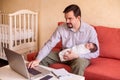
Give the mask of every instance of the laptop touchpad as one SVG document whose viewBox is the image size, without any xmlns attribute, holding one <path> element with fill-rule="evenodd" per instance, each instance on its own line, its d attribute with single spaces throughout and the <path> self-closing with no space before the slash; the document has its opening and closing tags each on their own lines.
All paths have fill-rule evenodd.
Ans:
<svg viewBox="0 0 120 80">
<path fill-rule="evenodd" d="M 42 73 L 32 68 L 28 68 L 28 72 L 32 74 L 33 75 L 41 74 Z"/>
</svg>

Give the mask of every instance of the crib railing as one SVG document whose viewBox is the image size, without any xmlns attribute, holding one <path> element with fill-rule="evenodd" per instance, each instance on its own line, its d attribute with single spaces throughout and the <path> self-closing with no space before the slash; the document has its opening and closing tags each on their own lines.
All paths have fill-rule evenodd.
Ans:
<svg viewBox="0 0 120 80">
<path fill-rule="evenodd" d="M 24 43 L 26 43 L 30 42 L 34 42 L 34 39 L 35 41 L 37 37 L 36 36 L 37 32 L 36 34 L 37 30 L 38 22 L 37 18 L 38 20 L 37 16 L 38 18 L 37 13 L 35 14 L 34 12 L 34 15 L 31 11 L 31 14 L 28 14 L 28 11 L 24 10 L 23 11 L 17 12 L 13 14 L 10 14 L 9 16 L 10 20 L 9 24 L 10 22 L 9 32 L 10 36 L 13 36 L 13 33 L 12 32 L 16 33 L 14 34 L 15 38 L 14 36 L 15 41 L 15 45 L 14 43 L 15 47 L 17 44 L 16 35 L 17 31 L 21 32 L 19 33 L 26 33 L 26 31 L 31 30 L 33 33 L 34 31 L 34 36 L 30 38 L 29 37 L 27 42 L 26 41 L 25 34 L 24 36 L 24 40 L 23 38 Z M 13 43 L 12 38 L 13 37 L 10 37 L 10 44 L 12 44 L 13 44 L 12 41 Z M 20 44 L 22 43 L 22 39 L 19 40 Z M 20 34 L 20 39 L 22 35 Z M 12 46 L 10 45 L 10 49 Z M 30 34 L 28 33 L 27 33 L 28 35 Z M 19 15 L 20 14 L 22 15 Z"/>
<path fill-rule="evenodd" d="M 8 28 L 7 30 L 8 26 L 8 25 L 1 24 L 0 27 L 0 54 L 1 52 L 0 57 L 4 58 L 2 57 L 5 57 L 5 54 L 3 54 L 4 52 L 3 47 L 9 48 L 7 47 L 9 47 L 8 44 L 9 43 L 8 40 L 9 39 L 6 35 L 8 34 Z"/>
<path fill-rule="evenodd" d="M 37 45 L 37 36 L 38 32 L 37 34 L 38 30 L 37 32 L 38 28 L 38 14 L 34 12 L 27 10 L 22 10 L 18 11 L 14 13 L 8 15 L 4 15 L 4 17 L 2 13 L 0 17 L 3 20 L 0 20 L 2 24 L 0 24 L 0 37 L 1 35 L 0 40 L 0 57 L 3 56 L 1 57 L 5 57 L 5 56 L 4 52 L 3 47 L 9 48 L 13 50 L 15 49 L 16 51 L 17 49 L 16 50 L 17 46 L 18 48 L 18 49 L 25 46 L 25 45 L 30 43 L 30 46 L 29 47 L 32 45 L 31 43 L 36 43 L 34 44 Z M 30 38 L 29 35 L 32 34 L 32 35 Z M 7 26 L 6 23 L 9 23 Z M 19 41 L 18 39 L 17 37 L 19 37 Z M 22 44 L 24 46 L 21 46 Z M 19 36 L 18 34 L 19 31 Z M 31 30 L 31 34 L 30 32 Z M 20 46 L 21 47 L 19 47 L 18 46 Z M 29 49 L 28 51 L 30 51 Z M 25 50 L 24 52 L 26 52 Z"/>
</svg>

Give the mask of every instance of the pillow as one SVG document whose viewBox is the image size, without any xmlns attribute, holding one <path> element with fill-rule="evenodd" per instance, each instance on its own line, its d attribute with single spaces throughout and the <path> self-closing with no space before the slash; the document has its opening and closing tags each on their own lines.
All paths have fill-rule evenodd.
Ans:
<svg viewBox="0 0 120 80">
<path fill-rule="evenodd" d="M 104 57 L 113 58 L 120 59 L 120 42 L 119 44 L 120 40 L 120 28 L 111 28 L 100 26 L 96 26 L 95 28 L 97 32 L 98 36 L 99 43 L 100 49 L 100 57 Z"/>
</svg>

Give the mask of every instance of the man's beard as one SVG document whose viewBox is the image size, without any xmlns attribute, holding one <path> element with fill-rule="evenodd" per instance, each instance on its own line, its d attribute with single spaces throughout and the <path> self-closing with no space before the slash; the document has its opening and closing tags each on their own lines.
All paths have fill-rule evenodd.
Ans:
<svg viewBox="0 0 120 80">
<path fill-rule="evenodd" d="M 67 27 L 69 28 L 73 28 L 73 25 L 71 23 L 67 23 Z"/>
</svg>

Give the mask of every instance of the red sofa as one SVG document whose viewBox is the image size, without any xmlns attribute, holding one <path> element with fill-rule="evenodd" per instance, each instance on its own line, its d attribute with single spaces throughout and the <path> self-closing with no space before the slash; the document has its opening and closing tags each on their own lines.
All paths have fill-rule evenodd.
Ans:
<svg viewBox="0 0 120 80">
<path fill-rule="evenodd" d="M 119 44 L 120 40 L 120 28 L 110 28 L 102 26 L 96 26 L 95 28 L 97 32 L 98 36 L 99 43 L 100 47 L 100 54 L 98 58 L 91 59 L 91 63 L 86 69 L 84 75 L 86 80 L 120 80 L 120 42 Z M 71 72 L 71 68 L 67 65 L 59 63 L 54 63 L 56 64 L 51 64 L 50 67 L 57 68 L 62 68 L 60 67 L 64 68 L 70 72 Z M 27 57 L 29 61 L 33 60 L 35 58 L 35 54 L 37 53 L 31 53 L 33 54 L 29 54 Z M 60 44 L 59 42 L 53 50 L 60 50 L 61 46 L 61 42 Z"/>
</svg>

